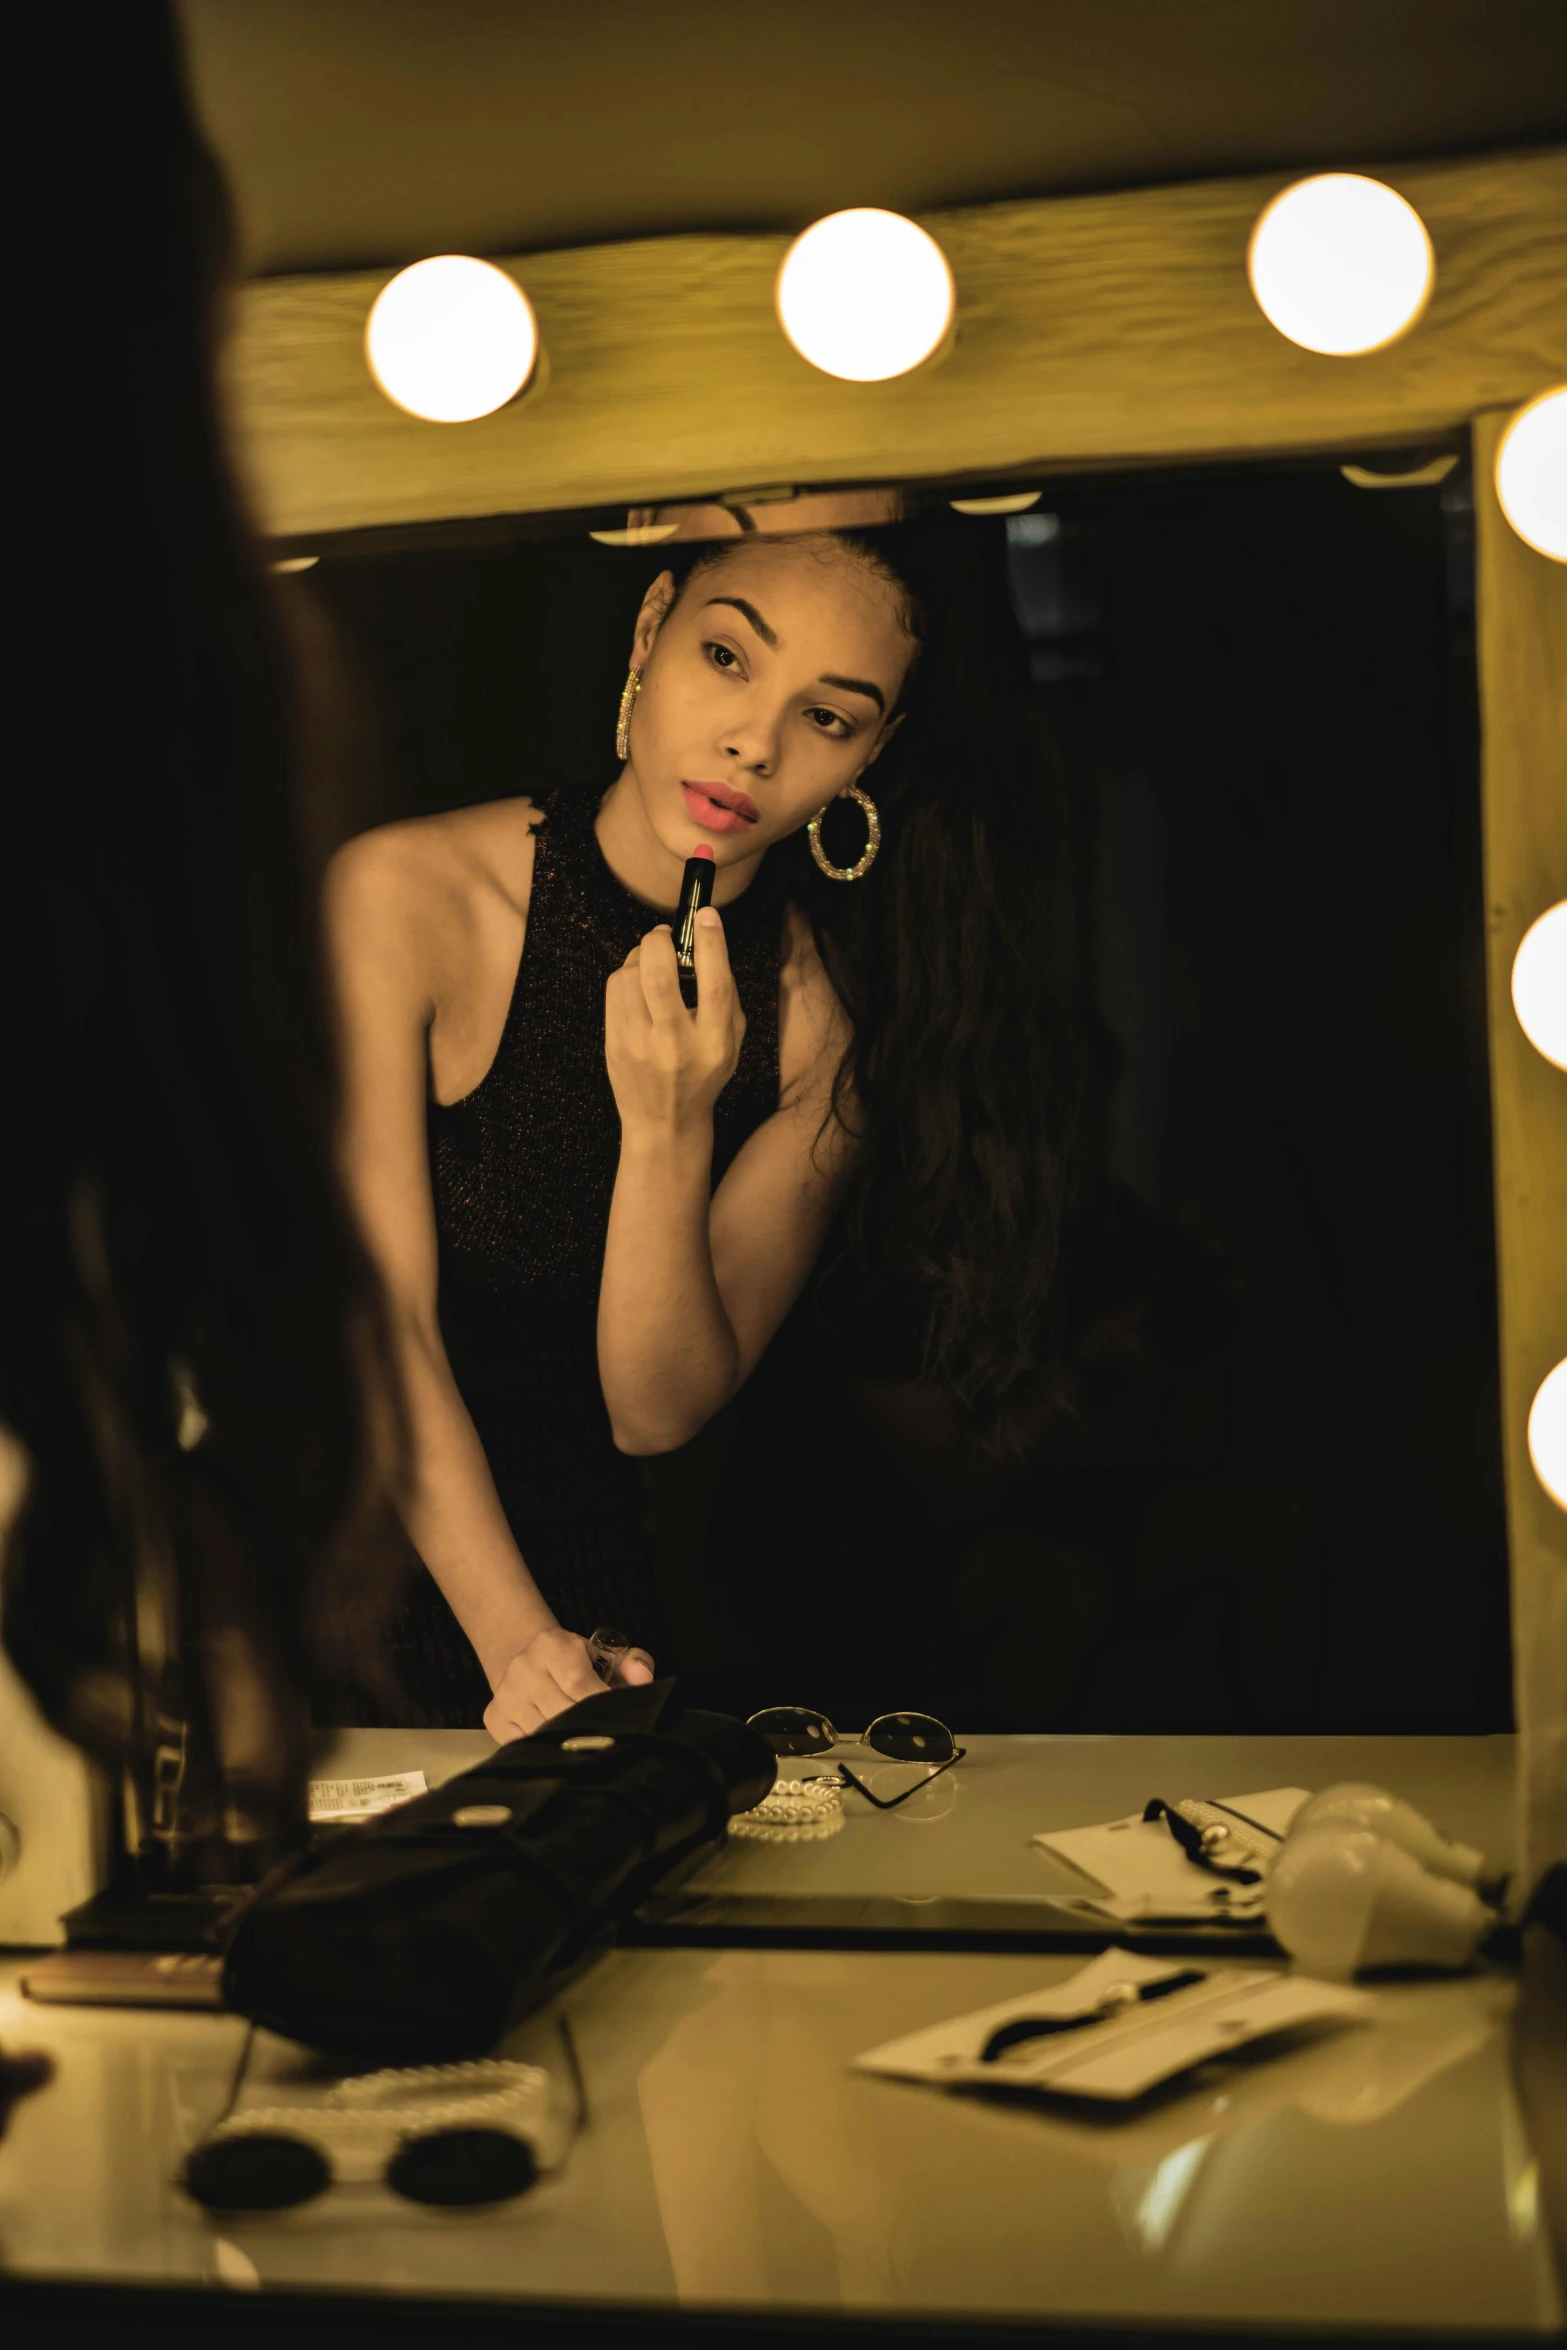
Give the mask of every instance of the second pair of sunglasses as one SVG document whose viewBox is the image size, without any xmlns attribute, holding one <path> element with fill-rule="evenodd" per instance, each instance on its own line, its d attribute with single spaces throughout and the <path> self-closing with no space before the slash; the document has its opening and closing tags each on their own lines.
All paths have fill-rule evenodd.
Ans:
<svg viewBox="0 0 1567 2350">
<path fill-rule="evenodd" d="M 748 1719 L 748 1726 L 756 1730 L 780 1757 L 821 1757 L 850 1741 L 889 1760 L 930 1765 L 926 1777 L 889 1799 L 877 1796 L 842 1762 L 835 1764 L 837 1774 L 878 1810 L 895 1808 L 964 1756 L 951 1731 L 934 1716 L 918 1711 L 900 1711 L 877 1716 L 855 1740 L 847 1741 L 823 1713 L 803 1706 L 766 1707 Z"/>
</svg>

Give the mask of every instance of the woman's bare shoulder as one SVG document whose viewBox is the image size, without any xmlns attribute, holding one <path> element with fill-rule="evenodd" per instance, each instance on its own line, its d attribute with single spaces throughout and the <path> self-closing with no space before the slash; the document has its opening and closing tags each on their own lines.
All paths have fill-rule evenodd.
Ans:
<svg viewBox="0 0 1567 2350">
<path fill-rule="evenodd" d="M 525 918 L 532 871 L 532 832 L 543 813 L 525 797 L 384 824 L 354 838 L 336 852 L 327 870 L 328 923 L 345 938 L 394 927 L 406 937 L 409 930 L 426 935 L 467 929 L 497 897 Z"/>
</svg>

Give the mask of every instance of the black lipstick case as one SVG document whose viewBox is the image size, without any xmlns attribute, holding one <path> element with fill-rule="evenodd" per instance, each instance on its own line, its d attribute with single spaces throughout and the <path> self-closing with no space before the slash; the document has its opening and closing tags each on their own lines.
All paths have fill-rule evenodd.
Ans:
<svg viewBox="0 0 1567 2350">
<path fill-rule="evenodd" d="M 696 1010 L 698 997 L 694 957 L 694 928 L 696 913 L 712 901 L 716 867 L 713 859 L 693 856 L 685 862 L 679 910 L 674 927 L 674 940 L 682 999 L 688 1009 Z"/>
</svg>

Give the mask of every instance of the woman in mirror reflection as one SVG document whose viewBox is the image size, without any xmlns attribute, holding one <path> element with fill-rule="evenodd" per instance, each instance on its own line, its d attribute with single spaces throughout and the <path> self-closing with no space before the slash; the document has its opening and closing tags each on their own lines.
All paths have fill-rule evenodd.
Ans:
<svg viewBox="0 0 1567 2350">
<path fill-rule="evenodd" d="M 921 1372 L 1001 1448 L 1041 1356 L 1060 1241 L 1067 1093 L 1041 904 L 1040 794 L 1027 740 L 1025 662 L 999 537 L 969 522 L 731 537 L 679 554 L 650 584 L 637 619 L 608 788 L 583 795 L 528 776 L 517 797 L 374 830 L 339 852 L 329 880 L 328 930 L 346 1038 L 346 1167 L 390 1294 L 416 1447 L 407 1527 L 422 1563 L 388 1635 L 409 1723 L 486 1725 L 498 1739 L 524 1734 L 599 1685 L 585 1635 L 610 1622 L 636 1642 L 619 1675 L 646 1679 L 662 1643 L 634 1458 L 682 1446 L 741 1388 L 835 1232 L 857 1296 L 891 1303 Z M 687 858 L 705 844 L 717 863 L 712 909 L 697 921 L 698 1008 L 682 1004 L 670 924 Z"/>
</svg>

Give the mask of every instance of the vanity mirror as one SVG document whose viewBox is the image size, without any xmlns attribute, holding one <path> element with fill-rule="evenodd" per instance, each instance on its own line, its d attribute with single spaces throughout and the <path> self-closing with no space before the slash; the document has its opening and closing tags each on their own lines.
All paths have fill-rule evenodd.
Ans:
<svg viewBox="0 0 1567 2350">
<path fill-rule="evenodd" d="M 722 1703 L 810 1702 L 852 1721 L 899 1702 L 976 1729 L 1497 1729 L 1509 1719 L 1507 1603 L 1486 1067 L 1471 460 L 1456 437 L 1443 447 L 1255 464 L 884 486 L 292 540 L 285 591 L 326 617 L 368 721 L 382 818 L 426 817 L 528 794 L 560 811 L 598 802 L 617 775 L 614 722 L 638 607 L 666 566 L 682 578 L 699 550 L 851 529 L 1011 599 L 1031 750 L 1037 921 L 1057 939 L 1063 1042 L 1087 1066 L 1057 1316 L 1014 1459 L 998 1461 L 920 1373 L 895 1302 L 843 1311 L 841 1268 L 814 1279 L 740 1395 L 687 1447 L 640 1463 L 675 1665 Z M 860 814 L 831 811 L 823 835 L 846 868 L 862 845 Z"/>
<path fill-rule="evenodd" d="M 689 237 L 508 260 L 535 309 L 549 372 L 512 408 L 462 427 L 425 426 L 382 399 L 362 364 L 363 319 L 388 270 L 262 281 L 245 290 L 232 366 L 236 421 L 279 561 L 307 564 L 384 711 L 381 781 L 411 811 L 513 789 L 523 661 L 536 661 L 530 713 L 550 761 L 599 760 L 635 605 L 659 557 L 702 529 L 776 531 L 783 496 L 898 491 L 909 529 L 937 512 L 1000 543 L 1025 624 L 1060 936 L 1083 1012 L 1108 1035 L 1102 1164 L 1145 1205 L 1189 1275 L 1181 1315 L 1203 1341 L 1161 1405 L 1165 1420 L 1100 1438 L 1121 1566 L 1115 1612 L 1078 1520 L 1009 1524 L 979 1468 L 955 1470 L 929 1425 L 863 1380 L 850 1410 L 793 1428 L 758 1374 L 745 1404 L 776 1449 L 747 1557 L 761 1631 L 703 1597 L 698 1669 L 752 1659 L 760 1697 L 854 1711 L 855 1686 L 772 1685 L 771 1658 L 829 1671 L 918 1651 L 935 1619 L 904 1597 L 932 1539 L 950 1586 L 955 1530 L 991 1515 L 939 1659 L 961 1677 L 980 1656 L 997 1721 L 1091 1720 L 1106 1696 L 1089 1661 L 1118 1623 L 1111 1722 L 1491 1724 L 1506 1717 L 1503 1544 L 1510 1555 L 1523 1727 L 1555 1719 L 1565 1524 L 1528 1457 L 1528 1405 L 1561 1352 L 1564 1112 L 1559 1083 L 1514 1021 L 1508 979 L 1524 931 L 1567 891 L 1555 805 L 1567 738 L 1559 656 L 1565 574 L 1507 525 L 1494 487 L 1497 447 L 1518 408 L 1564 376 L 1560 151 L 1542 150 L 1380 170 L 1431 237 L 1436 287 L 1415 326 L 1384 348 L 1329 358 L 1271 326 L 1246 285 L 1246 241 L 1286 174 L 926 215 L 957 284 L 955 334 L 927 365 L 890 384 L 835 383 L 784 343 L 769 299 L 784 237 Z M 750 1435 L 724 1429 L 655 1511 L 666 1555 L 705 1508 L 718 1520 Z M 892 1570 L 868 1590 L 841 1571 L 861 1508 Z M 1214 1480 L 1227 1393 L 1251 1435 Z M 1062 1602 L 1030 1620 L 1042 1540 Z M 867 1490 L 882 1477 L 918 1497 L 900 1520 Z M 1529 1749 L 1549 1814 L 1549 1736 Z"/>
</svg>

